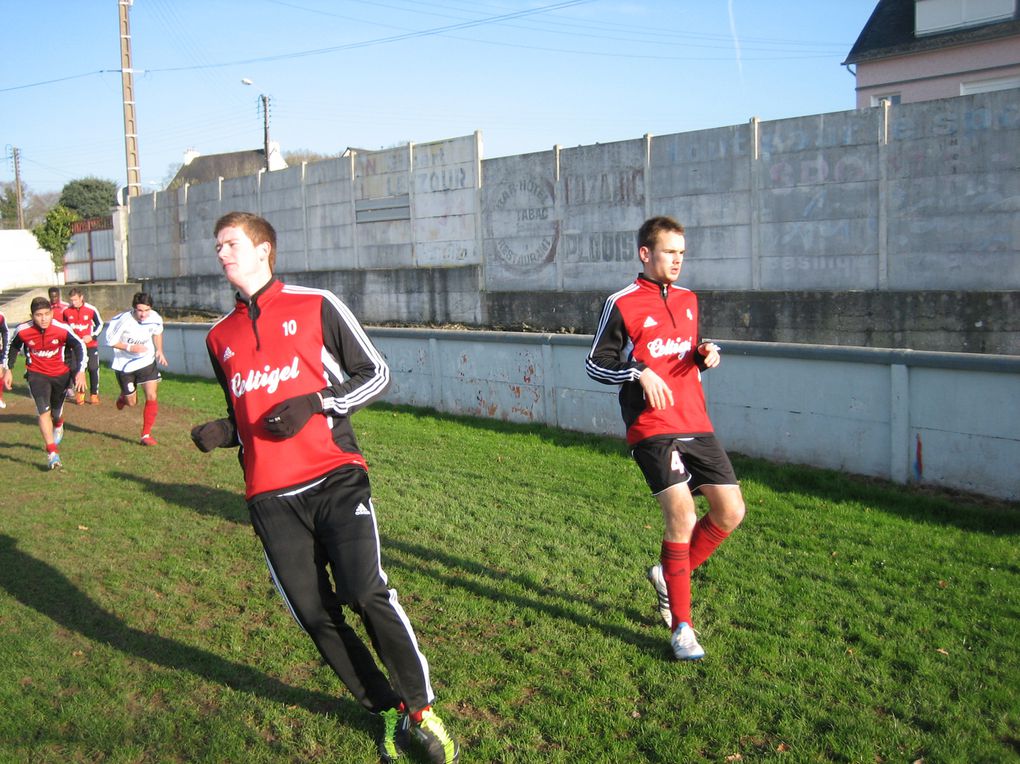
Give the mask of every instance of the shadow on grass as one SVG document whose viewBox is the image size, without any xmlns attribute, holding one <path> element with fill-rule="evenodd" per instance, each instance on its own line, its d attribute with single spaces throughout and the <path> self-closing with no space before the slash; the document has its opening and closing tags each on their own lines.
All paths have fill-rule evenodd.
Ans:
<svg viewBox="0 0 1020 764">
<path fill-rule="evenodd" d="M 992 499 L 940 489 L 898 485 L 884 480 L 801 465 L 774 464 L 764 460 L 733 454 L 734 467 L 742 481 L 757 482 L 777 493 L 798 494 L 835 503 L 854 502 L 865 504 L 873 510 L 900 517 L 914 522 L 942 527 L 951 526 L 967 531 L 997 535 L 1020 535 L 1020 507 Z"/>
<path fill-rule="evenodd" d="M 582 604 L 601 612 L 613 606 L 605 602 L 584 598 L 575 590 L 565 591 L 538 585 L 529 578 L 494 570 L 476 561 L 443 553 L 423 546 L 385 537 L 382 551 L 393 549 L 426 562 L 468 572 L 478 577 L 493 580 L 493 586 L 431 571 L 430 577 L 452 587 L 463 589 L 478 597 L 498 602 L 512 602 L 521 607 L 573 622 L 582 627 L 601 631 L 609 636 L 631 644 L 642 651 L 661 650 L 664 639 L 642 635 L 633 628 L 607 624 L 580 614 L 570 608 L 571 604 Z M 163 500 L 203 515 L 213 516 L 239 523 L 248 524 L 247 508 L 239 493 L 193 485 L 157 482 L 134 474 L 115 472 L 111 476 L 121 480 L 130 481 Z M 508 594 L 495 584 L 510 581 L 522 589 L 533 592 L 534 596 Z M 649 619 L 651 611 L 645 612 L 630 607 L 622 611 L 625 617 L 639 623 Z M 385 568 L 403 568 L 420 572 L 422 566 L 403 563 L 390 557 L 386 563 Z M 648 603 L 654 600 L 649 588 Z"/>
<path fill-rule="evenodd" d="M 643 652 L 661 652 L 666 644 L 665 630 L 656 630 L 655 635 L 641 633 L 631 626 L 609 624 L 576 612 L 570 605 L 584 604 L 601 613 L 609 609 L 620 610 L 629 620 L 637 622 L 652 621 L 651 610 L 644 612 L 631 607 L 623 610 L 612 604 L 579 596 L 578 590 L 564 590 L 538 585 L 528 577 L 499 572 L 472 560 L 447 554 L 431 548 L 387 537 L 382 544 L 383 549 L 393 549 L 418 559 L 420 563 L 410 564 L 391 558 L 386 563 L 386 569 L 401 568 L 420 574 L 425 566 L 431 566 L 427 577 L 448 587 L 462 589 L 475 596 L 502 603 L 511 603 L 519 608 L 544 614 L 552 618 L 569 621 L 584 629 L 599 631 L 609 637 L 631 645 Z M 462 571 L 500 583 L 509 581 L 527 591 L 529 595 L 507 593 L 503 587 L 464 579 L 458 576 L 444 574 L 435 569 L 439 565 Z M 647 600 L 650 606 L 655 597 L 649 588 Z"/>
<path fill-rule="evenodd" d="M 885 480 L 802 465 L 779 464 L 730 452 L 740 481 L 755 481 L 779 493 L 796 493 L 835 502 L 854 501 L 865 503 L 875 510 L 925 524 L 956 527 L 969 531 L 1011 535 L 1020 534 L 1020 508 L 1016 504 L 951 490 L 912 485 L 904 486 Z M 387 409 L 407 416 L 432 418 L 498 434 L 536 436 L 558 447 L 572 448 L 581 447 L 600 454 L 618 455 L 630 462 L 628 447 L 622 438 L 563 430 L 535 424 L 513 423 L 470 416 L 449 414 L 431 409 L 377 403 L 374 408 Z"/>
<path fill-rule="evenodd" d="M 18 601 L 69 630 L 133 656 L 174 671 L 184 671 L 243 693 L 250 693 L 275 703 L 300 706 L 314 713 L 339 713 L 346 723 L 369 732 L 375 725 L 352 699 L 292 687 L 251 667 L 229 661 L 207 651 L 127 626 L 118 618 L 100 607 L 80 591 L 58 570 L 18 549 L 16 539 L 0 533 L 0 586 Z"/>
<path fill-rule="evenodd" d="M 134 482 L 143 490 L 164 501 L 199 514 L 218 518 L 244 525 L 250 525 L 248 509 L 241 492 L 213 488 L 200 484 L 164 483 L 147 478 L 137 474 L 115 471 L 109 473 L 110 477 L 125 482 Z"/>
<path fill-rule="evenodd" d="M 138 438 L 129 437 L 104 430 L 100 430 L 93 428 L 81 426 L 66 420 L 64 426 L 66 431 L 75 433 L 84 434 L 91 436 L 96 436 L 111 440 L 118 441 L 135 445 L 138 443 Z"/>
<path fill-rule="evenodd" d="M 412 417 L 433 419 L 455 423 L 475 429 L 484 430 L 498 434 L 535 436 L 558 447 L 567 448 L 582 447 L 601 454 L 629 456 L 629 450 L 623 437 L 615 438 L 611 436 L 586 433 L 554 428 L 540 424 L 517 423 L 466 415 L 457 415 L 439 411 L 434 409 L 382 403 L 374 403 L 372 409 L 386 410 Z"/>
<path fill-rule="evenodd" d="M 64 427 L 66 432 L 71 433 L 86 434 L 90 436 L 97 436 L 133 444 L 138 441 L 133 438 L 129 438 L 115 433 L 82 426 L 74 423 L 66 418 L 66 406 Z M 16 414 L 3 417 L 3 421 L 7 423 L 27 426 L 35 429 L 35 435 L 41 449 L 42 446 L 42 437 L 38 430 L 38 415 L 32 414 Z M 0 444 L 0 448 L 4 448 L 6 444 Z"/>
</svg>

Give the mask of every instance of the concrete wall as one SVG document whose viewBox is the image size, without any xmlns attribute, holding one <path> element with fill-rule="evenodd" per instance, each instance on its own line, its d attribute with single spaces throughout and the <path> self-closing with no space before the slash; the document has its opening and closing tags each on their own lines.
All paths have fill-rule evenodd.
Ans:
<svg viewBox="0 0 1020 764">
<path fill-rule="evenodd" d="M 703 376 L 715 429 L 730 450 L 781 462 L 805 464 L 894 480 L 964 490 L 1015 501 L 1020 498 L 1016 467 L 1020 462 L 1020 395 L 1020 358 L 732 341 L 723 344 L 723 364 Z M 375 328 L 368 332 L 389 362 L 393 382 L 386 396 L 387 401 L 442 411 L 524 423 L 541 423 L 572 430 L 623 436 L 623 429 L 616 397 L 617 388 L 595 383 L 586 376 L 583 367 L 591 336 Z M 212 377 L 204 342 L 209 325 L 168 323 L 163 342 L 172 372 Z"/>
<path fill-rule="evenodd" d="M 1020 89 L 915 104 L 817 115 L 528 154 L 482 161 L 479 135 L 353 155 L 282 171 L 131 199 L 131 277 L 149 280 L 158 302 L 181 307 L 221 308 L 221 303 L 181 304 L 213 290 L 176 282 L 215 274 L 211 229 L 217 215 L 236 208 L 263 212 L 279 229 L 279 270 L 301 282 L 331 280 L 316 272 L 339 274 L 332 281 L 357 283 L 338 290 L 350 300 L 356 287 L 372 290 L 361 295 L 365 321 L 451 321 L 474 325 L 506 324 L 505 315 L 489 315 L 492 303 L 542 294 L 566 308 L 577 293 L 586 312 L 587 294 L 618 289 L 639 271 L 633 232 L 650 214 L 672 214 L 688 227 L 688 252 L 682 284 L 698 290 L 816 294 L 823 316 L 829 295 L 857 291 L 911 294 L 927 291 L 1002 294 L 1020 287 Z M 461 290 L 437 300 L 414 292 L 436 279 L 417 271 L 462 271 L 448 277 Z M 556 328 L 556 315 L 546 315 L 539 326 Z M 964 348 L 944 338 L 935 347 Z M 591 330 L 589 321 L 567 328 Z"/>
<path fill-rule="evenodd" d="M 0 230 L 0 291 L 5 290 L 42 285 L 54 285 L 62 283 L 60 276 L 54 272 L 53 264 L 49 253 L 40 248 L 34 234 L 27 230 Z"/>
</svg>

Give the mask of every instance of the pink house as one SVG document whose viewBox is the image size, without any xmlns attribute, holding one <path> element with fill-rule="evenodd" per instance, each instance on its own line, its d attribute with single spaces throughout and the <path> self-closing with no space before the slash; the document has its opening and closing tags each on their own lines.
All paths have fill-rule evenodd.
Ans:
<svg viewBox="0 0 1020 764">
<path fill-rule="evenodd" d="M 880 0 L 844 63 L 856 76 L 857 108 L 876 106 L 885 98 L 894 104 L 920 101 L 1020 87 L 1020 17 L 1017 0 Z"/>
</svg>

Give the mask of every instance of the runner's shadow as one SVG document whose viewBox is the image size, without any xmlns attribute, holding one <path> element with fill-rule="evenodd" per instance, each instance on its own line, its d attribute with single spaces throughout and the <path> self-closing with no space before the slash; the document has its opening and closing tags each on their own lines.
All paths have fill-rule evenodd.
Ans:
<svg viewBox="0 0 1020 764">
<path fill-rule="evenodd" d="M 616 612 L 622 611 L 628 620 L 638 623 L 653 622 L 649 611 L 640 611 L 631 606 L 623 608 L 616 604 L 578 596 L 576 591 L 567 592 L 538 584 L 528 577 L 499 572 L 475 561 L 447 554 L 434 549 L 387 537 L 383 540 L 384 558 L 386 549 L 393 549 L 417 559 L 413 564 L 391 558 L 385 561 L 385 568 L 402 568 L 419 573 L 427 569 L 430 580 L 442 582 L 445 586 L 463 589 L 476 596 L 499 602 L 510 602 L 520 608 L 540 612 L 554 618 L 570 621 L 583 628 L 601 631 L 608 636 L 632 645 L 645 653 L 661 651 L 664 640 L 657 633 L 642 633 L 636 627 L 611 624 L 578 612 L 570 605 L 585 604 L 600 614 L 610 609 Z M 439 566 L 444 566 L 454 571 L 462 571 L 493 581 L 492 585 L 467 579 L 461 575 L 444 574 Z M 511 594 L 495 584 L 509 580 L 528 594 Z M 655 601 L 649 590 L 648 603 Z"/>
<path fill-rule="evenodd" d="M 100 437 L 112 440 L 120 441 L 134 445 L 138 443 L 138 438 L 127 437 L 110 431 L 80 426 L 65 419 L 64 427 L 66 431 L 75 433 L 86 434 L 91 437 Z"/>
<path fill-rule="evenodd" d="M 174 671 L 184 671 L 243 693 L 250 693 L 275 703 L 300 706 L 314 713 L 338 713 L 349 725 L 371 732 L 372 725 L 355 701 L 290 686 L 249 666 L 232 662 L 205 650 L 128 626 L 117 617 L 99 606 L 79 590 L 56 568 L 18 549 L 16 539 L 0 533 L 0 586 L 21 603 L 69 630 L 128 654 Z"/>
<path fill-rule="evenodd" d="M 108 474 L 115 479 L 134 482 L 143 490 L 160 499 L 203 515 L 216 517 L 243 525 L 250 524 L 248 510 L 240 491 L 229 491 L 198 484 L 163 483 L 135 474 L 114 471 Z"/>
<path fill-rule="evenodd" d="M 607 624 L 578 613 L 569 607 L 573 603 L 586 604 L 598 612 L 612 607 L 616 611 L 621 610 L 620 606 L 581 597 L 575 590 L 568 593 L 538 584 L 527 577 L 499 572 L 477 561 L 446 554 L 433 549 L 387 537 L 383 543 L 384 568 L 404 568 L 420 572 L 422 565 L 445 566 L 451 569 L 465 571 L 494 582 L 493 587 L 435 570 L 430 575 L 449 586 L 469 590 L 474 596 L 499 602 L 512 601 L 523 607 L 545 613 L 553 617 L 570 620 L 587 628 L 595 628 L 645 651 L 659 649 L 663 641 L 659 638 L 643 635 L 631 628 Z M 249 522 L 246 506 L 238 493 L 196 485 L 158 482 L 135 474 L 114 472 L 110 476 L 126 481 L 130 480 L 149 493 L 186 509 L 244 524 Z M 629 620 L 639 623 L 652 620 L 649 613 L 628 605 L 622 610 Z M 508 579 L 521 588 L 533 592 L 534 596 L 508 594 L 494 584 Z M 385 553 L 390 549 L 418 558 L 421 564 L 409 565 Z M 648 602 L 655 601 L 649 589 Z"/>
</svg>

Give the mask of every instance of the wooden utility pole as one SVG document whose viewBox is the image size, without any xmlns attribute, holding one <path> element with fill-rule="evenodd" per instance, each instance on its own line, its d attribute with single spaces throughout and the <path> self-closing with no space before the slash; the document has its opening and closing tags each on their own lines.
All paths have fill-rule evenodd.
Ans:
<svg viewBox="0 0 1020 764">
<path fill-rule="evenodd" d="M 24 229 L 24 215 L 21 183 L 20 174 L 20 150 L 15 147 L 12 149 L 15 175 L 15 189 L 17 210 L 18 230 Z"/>
<path fill-rule="evenodd" d="M 127 196 L 135 196 L 140 194 L 141 189 L 137 134 L 137 125 L 135 113 L 135 100 L 133 84 L 133 71 L 131 61 L 131 48 L 129 14 L 129 8 L 134 0 L 118 0 L 120 27 L 120 39 L 125 148 L 127 177 Z"/>
</svg>

